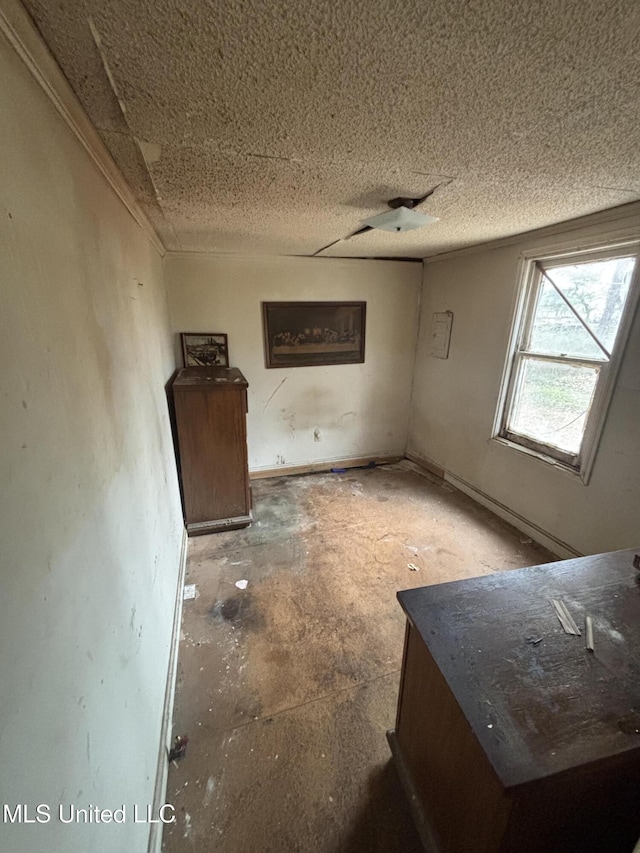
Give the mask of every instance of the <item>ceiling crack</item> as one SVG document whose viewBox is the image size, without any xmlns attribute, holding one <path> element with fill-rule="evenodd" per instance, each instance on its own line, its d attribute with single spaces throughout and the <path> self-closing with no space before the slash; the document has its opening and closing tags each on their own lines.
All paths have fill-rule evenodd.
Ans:
<svg viewBox="0 0 640 853">
<path fill-rule="evenodd" d="M 255 158 L 273 160 L 288 162 L 298 163 L 302 163 L 304 160 L 297 158 L 272 155 L 259 154 L 251 152 L 247 152 L 246 154 L 238 155 L 237 156 L 251 157 Z"/>
<path fill-rule="evenodd" d="M 635 189 L 619 187 L 610 187 L 606 186 L 594 185 L 593 189 L 600 189 L 610 191 L 623 192 L 635 195 L 640 197 L 640 189 Z"/>
<path fill-rule="evenodd" d="M 121 135 L 130 137 L 137 147 L 159 208 L 164 218 L 165 214 L 162 204 L 162 198 L 149 166 L 147 150 L 148 143 L 142 143 L 134 133 L 128 120 L 126 104 L 120 94 L 102 46 L 102 40 L 93 20 L 89 15 L 88 24 L 107 78 L 120 109 L 124 121 L 129 130 L 129 134 L 120 131 Z"/>
<path fill-rule="evenodd" d="M 441 175 L 436 172 L 424 172 L 416 170 L 412 170 L 414 174 L 427 177 L 436 178 L 445 178 L 450 183 L 458 178 L 460 176 Z M 445 186 L 448 184 L 444 182 L 438 186 Z"/>
<path fill-rule="evenodd" d="M 114 78 L 102 47 L 102 40 L 92 18 L 89 15 L 88 20 L 89 28 L 97 49 L 101 62 L 114 95 L 119 105 L 123 117 L 126 122 L 126 105 L 120 95 Z"/>
</svg>

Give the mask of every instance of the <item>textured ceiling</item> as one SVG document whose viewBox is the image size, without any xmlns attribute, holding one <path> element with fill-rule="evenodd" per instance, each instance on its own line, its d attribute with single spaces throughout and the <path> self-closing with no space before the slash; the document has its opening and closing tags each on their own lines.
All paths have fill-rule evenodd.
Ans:
<svg viewBox="0 0 640 853">
<path fill-rule="evenodd" d="M 420 209 L 441 218 L 437 224 L 401 235 L 373 231 L 333 245 L 324 256 L 426 256 L 557 222 L 640 199 L 640 4 L 635 0 L 464 0 L 183 0 L 26 0 L 28 10 L 168 249 L 244 253 L 310 254 L 357 229 L 362 219 L 384 211 L 386 200 L 399 195 L 418 196 L 439 187 Z"/>
</svg>

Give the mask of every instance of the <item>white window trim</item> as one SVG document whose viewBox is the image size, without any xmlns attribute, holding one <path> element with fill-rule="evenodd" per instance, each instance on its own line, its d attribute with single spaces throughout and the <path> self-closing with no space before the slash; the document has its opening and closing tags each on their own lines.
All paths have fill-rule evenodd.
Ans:
<svg viewBox="0 0 640 853">
<path fill-rule="evenodd" d="M 491 437 L 492 441 L 544 462 L 581 480 L 585 486 L 589 482 L 597 454 L 616 382 L 640 298 L 640 240 L 636 230 L 631 237 L 627 234 L 611 235 L 606 240 L 575 242 L 526 250 L 520 257 L 517 280 L 519 284 L 508 349 L 504 365 L 497 408 Z M 532 447 L 528 447 L 505 436 L 504 427 L 512 390 L 511 379 L 526 323 L 525 311 L 533 311 L 533 301 L 529 297 L 539 274 L 535 262 L 540 262 L 543 266 L 560 265 L 564 259 L 568 263 L 573 263 L 578 255 L 582 259 L 618 256 L 622 254 L 636 254 L 637 259 L 624 313 L 610 360 L 600 367 L 601 375 L 590 411 L 579 457 L 575 465 L 560 460 Z"/>
</svg>

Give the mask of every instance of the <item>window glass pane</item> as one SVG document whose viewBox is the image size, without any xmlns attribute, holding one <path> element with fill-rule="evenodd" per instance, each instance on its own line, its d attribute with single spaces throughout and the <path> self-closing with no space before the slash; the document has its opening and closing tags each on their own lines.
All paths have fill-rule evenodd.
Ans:
<svg viewBox="0 0 640 853">
<path fill-rule="evenodd" d="M 528 346 L 531 351 L 557 355 L 567 355 L 575 357 L 586 357 L 605 360 L 606 358 L 602 350 L 566 304 L 552 285 L 543 277 L 540 289 Z"/>
<path fill-rule="evenodd" d="M 625 257 L 547 268 L 548 274 L 567 299 L 608 351 L 612 351 L 630 285 L 636 258 Z M 535 349 L 552 353 L 558 352 L 574 355 L 601 357 L 602 352 L 560 298 L 553 287 L 546 281 L 539 301 L 534 326 L 534 336 L 541 344 L 536 344 Z M 560 312 L 559 303 L 565 309 Z M 570 322 L 567 315 L 573 317 Z"/>
<path fill-rule="evenodd" d="M 588 413 L 598 377 L 599 369 L 538 360 L 534 358 L 523 358 L 507 429 L 575 455 L 579 452 Z"/>
</svg>

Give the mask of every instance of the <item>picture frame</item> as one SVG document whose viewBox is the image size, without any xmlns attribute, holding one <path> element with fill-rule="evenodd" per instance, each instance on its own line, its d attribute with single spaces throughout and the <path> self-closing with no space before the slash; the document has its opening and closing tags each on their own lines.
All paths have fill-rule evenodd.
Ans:
<svg viewBox="0 0 640 853">
<path fill-rule="evenodd" d="M 215 333 L 189 332 L 181 334 L 181 338 L 184 367 L 190 367 L 197 366 L 201 367 L 216 366 L 229 367 L 228 335 L 224 333 Z"/>
<path fill-rule="evenodd" d="M 263 328 L 266 368 L 296 367 L 362 363 L 365 359 L 366 302 L 359 301 L 293 302 L 263 302 Z"/>
</svg>

